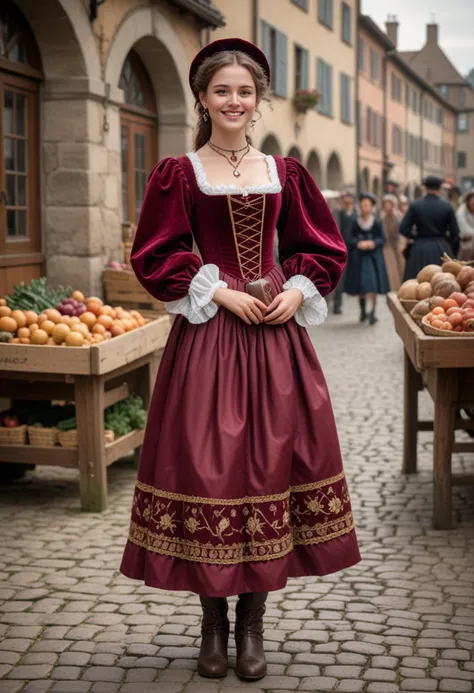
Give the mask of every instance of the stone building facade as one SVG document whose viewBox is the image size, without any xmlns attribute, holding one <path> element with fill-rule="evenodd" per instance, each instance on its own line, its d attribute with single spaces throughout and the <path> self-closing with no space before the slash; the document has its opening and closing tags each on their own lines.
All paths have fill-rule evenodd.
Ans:
<svg viewBox="0 0 474 693">
<path fill-rule="evenodd" d="M 224 24 L 222 14 L 207 0 L 109 0 L 101 4 L 91 0 L 2 0 L 0 11 L 0 81 L 4 127 L 1 136 L 0 177 L 5 186 L 0 192 L 0 296 L 18 283 L 46 273 L 52 284 L 71 284 L 90 294 L 101 294 L 101 272 L 107 260 L 121 256 L 122 222 L 134 222 L 140 206 L 147 174 L 155 161 L 167 155 L 178 155 L 190 149 L 195 107 L 187 84 L 190 61 L 202 44 L 203 30 Z"/>
</svg>

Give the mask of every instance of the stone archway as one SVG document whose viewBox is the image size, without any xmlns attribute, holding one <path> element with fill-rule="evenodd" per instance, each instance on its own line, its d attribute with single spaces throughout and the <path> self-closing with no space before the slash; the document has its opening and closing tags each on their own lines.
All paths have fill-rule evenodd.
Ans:
<svg viewBox="0 0 474 693">
<path fill-rule="evenodd" d="M 361 180 L 361 191 L 359 192 L 369 192 L 370 190 L 370 175 L 369 170 L 366 166 L 362 171 Z"/>
<path fill-rule="evenodd" d="M 321 188 L 323 187 L 323 183 L 322 168 L 320 158 L 316 151 L 312 150 L 308 156 L 307 167 L 310 173 L 318 186 Z"/>
<path fill-rule="evenodd" d="M 48 278 L 51 284 L 70 284 L 85 292 L 95 294 L 101 291 L 101 274 L 104 262 L 101 235 L 110 238 L 114 236 L 114 227 L 105 229 L 102 211 L 104 192 L 103 174 L 107 169 L 107 154 L 98 154 L 104 145 L 101 128 L 105 93 L 98 48 L 84 3 L 70 0 L 14 0 L 32 29 L 40 53 L 44 75 L 41 97 L 42 211 L 43 250 L 46 262 Z M 104 171 L 100 170 L 99 161 L 104 162 Z"/>
<path fill-rule="evenodd" d="M 334 151 L 330 156 L 328 160 L 327 169 L 327 187 L 332 190 L 341 190 L 343 186 L 343 177 L 341 161 L 339 155 Z"/>
<path fill-rule="evenodd" d="M 267 155 L 277 156 L 281 156 L 282 151 L 279 142 L 275 136 L 270 134 L 265 137 L 261 144 L 260 148 L 263 153 Z"/>
<path fill-rule="evenodd" d="M 188 81 L 189 60 L 182 43 L 175 29 L 164 14 L 156 7 L 135 9 L 127 15 L 114 36 L 107 58 L 105 72 L 105 81 L 111 86 L 115 108 L 110 117 L 118 119 L 118 107 L 124 99 L 118 88 L 122 67 L 127 56 L 132 48 L 140 57 L 146 68 L 156 94 L 159 125 L 158 136 L 158 150 L 160 158 L 182 154 L 191 148 L 192 134 L 195 120 L 193 95 L 187 85 Z M 115 151 L 119 151 L 119 129 L 114 130 L 114 141 L 109 143 Z"/>
<path fill-rule="evenodd" d="M 298 147 L 294 146 L 292 146 L 289 151 L 288 154 L 289 157 L 292 157 L 296 159 L 300 162 L 302 162 L 302 156 L 301 152 Z"/>
</svg>

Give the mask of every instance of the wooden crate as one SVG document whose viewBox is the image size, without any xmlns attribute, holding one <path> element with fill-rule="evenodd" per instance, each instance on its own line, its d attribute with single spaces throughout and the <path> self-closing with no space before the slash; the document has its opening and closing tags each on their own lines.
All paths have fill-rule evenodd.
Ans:
<svg viewBox="0 0 474 693">
<path fill-rule="evenodd" d="M 164 347 L 171 328 L 171 317 L 165 314 L 132 331 L 90 347 L 68 347 L 13 344 L 0 343 L 0 371 L 17 371 L 37 373 L 60 373 L 74 375 L 104 374 L 130 363 L 152 352 Z"/>
<path fill-rule="evenodd" d="M 127 309 L 150 309 L 158 313 L 165 313 L 165 308 L 164 303 L 151 296 L 141 285 L 138 281 L 134 273 L 126 270 L 105 269 L 103 273 L 103 282 L 106 299 L 108 304 L 113 305 L 119 305 Z"/>
</svg>

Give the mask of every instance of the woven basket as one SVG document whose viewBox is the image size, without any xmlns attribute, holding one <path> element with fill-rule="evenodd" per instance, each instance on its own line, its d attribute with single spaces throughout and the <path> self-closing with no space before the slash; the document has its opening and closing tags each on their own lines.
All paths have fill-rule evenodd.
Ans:
<svg viewBox="0 0 474 693">
<path fill-rule="evenodd" d="M 77 447 L 77 429 L 71 429 L 73 430 L 63 431 L 59 430 L 57 435 L 58 441 L 61 446 L 70 448 L 71 447 Z"/>
<path fill-rule="evenodd" d="M 409 312 L 419 303 L 419 299 L 400 299 L 400 302 L 405 310 Z"/>
<path fill-rule="evenodd" d="M 426 335 L 441 337 L 466 338 L 470 337 L 474 338 L 474 332 L 456 332 L 448 330 L 443 330 L 434 327 L 427 323 L 424 318 L 421 322 L 421 326 Z"/>
<path fill-rule="evenodd" d="M 66 447 L 77 447 L 77 429 L 73 429 L 68 431 L 58 431 L 58 441 L 61 446 Z M 115 438 L 114 432 L 110 430 L 106 430 L 104 433 L 104 443 L 107 444 L 113 442 Z"/>
<path fill-rule="evenodd" d="M 27 425 L 21 425 L 14 428 L 0 427 L 0 444 L 9 445 L 25 445 L 27 441 Z"/>
<path fill-rule="evenodd" d="M 37 426 L 28 426 L 28 434 L 29 442 L 32 446 L 43 447 L 52 447 L 56 445 L 58 432 L 56 428 L 45 428 Z"/>
</svg>

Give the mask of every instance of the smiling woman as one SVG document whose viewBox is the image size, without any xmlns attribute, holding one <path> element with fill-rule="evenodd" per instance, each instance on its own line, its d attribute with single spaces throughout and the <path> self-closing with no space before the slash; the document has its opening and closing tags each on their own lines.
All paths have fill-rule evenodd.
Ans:
<svg viewBox="0 0 474 693">
<path fill-rule="evenodd" d="M 333 415 L 325 381 L 305 327 L 322 323 L 328 313 L 324 297 L 336 287 L 346 261 L 346 248 L 330 212 L 310 173 L 295 158 L 265 155 L 250 145 L 246 134 L 269 84 L 269 67 L 260 49 L 240 39 L 227 39 L 208 45 L 192 62 L 190 78 L 199 117 L 193 153 L 160 161 L 149 178 L 131 257 L 136 276 L 152 295 L 165 301 L 169 312 L 177 315 L 160 365 L 143 445 L 128 540 L 121 567 L 124 574 L 158 588 L 194 591 L 200 595 L 203 611 L 202 640 L 197 669 L 201 675 L 218 678 L 226 675 L 229 629 L 227 596 L 239 594 L 236 612 L 237 675 L 253 681 L 266 675 L 262 621 L 268 591 L 282 588 L 289 577 L 326 574 L 352 565 L 360 559 Z M 280 267 L 274 264 L 274 238 L 278 228 Z M 192 251 L 196 242 L 202 258 Z"/>
</svg>

